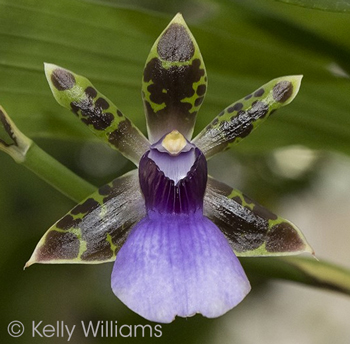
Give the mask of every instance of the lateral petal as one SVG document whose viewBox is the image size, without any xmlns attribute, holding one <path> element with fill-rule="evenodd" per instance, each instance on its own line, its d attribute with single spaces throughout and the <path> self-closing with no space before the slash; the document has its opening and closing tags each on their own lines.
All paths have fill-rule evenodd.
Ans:
<svg viewBox="0 0 350 344">
<path fill-rule="evenodd" d="M 114 180 L 97 191 L 75 207 L 66 215 L 57 222 L 47 231 L 39 242 L 26 266 L 27 267 L 35 263 L 88 263 L 93 264 L 114 261 L 117 253 L 123 244 L 130 230 L 135 223 L 145 216 L 145 210 L 144 201 L 139 187 L 137 169 Z"/>
<path fill-rule="evenodd" d="M 226 108 L 208 125 L 194 138 L 193 143 L 203 152 L 207 159 L 220 152 L 228 149 L 239 142 L 248 135 L 268 118 L 275 110 L 288 104 L 294 99 L 299 90 L 302 76 L 298 75 L 294 76 L 288 76 L 282 77 L 272 80 L 244 98 L 232 104 Z"/>
<path fill-rule="evenodd" d="M 95 88 L 88 79 L 56 65 L 45 63 L 45 74 L 53 95 L 58 103 L 62 106 L 70 110 L 98 137 L 114 149 L 118 151 L 137 165 L 141 157 L 149 147 L 149 142 L 137 127 L 106 97 Z"/>
<path fill-rule="evenodd" d="M 314 254 L 314 252 L 306 240 L 302 232 L 293 223 L 278 216 L 238 191 L 210 177 L 208 181 L 206 192 L 204 199 L 204 214 L 216 224 L 224 234 L 229 241 L 237 256 L 278 256 L 293 255 L 305 252 Z"/>
</svg>

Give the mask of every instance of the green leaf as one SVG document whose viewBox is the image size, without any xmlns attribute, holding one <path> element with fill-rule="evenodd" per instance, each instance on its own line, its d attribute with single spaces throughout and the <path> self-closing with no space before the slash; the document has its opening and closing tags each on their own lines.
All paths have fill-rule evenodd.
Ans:
<svg viewBox="0 0 350 344">
<path fill-rule="evenodd" d="M 344 293 L 350 295 L 350 270 L 331 263 L 310 258 L 298 257 L 282 257 L 278 258 L 256 258 L 252 259 L 248 258 L 240 259 L 243 265 L 248 274 L 251 273 L 258 277 L 284 279 L 301 283 L 316 287 L 328 289 Z"/>
<path fill-rule="evenodd" d="M 276 0 L 283 2 L 304 7 L 329 11 L 342 12 L 350 12 L 350 1 L 348 0 Z"/>
</svg>

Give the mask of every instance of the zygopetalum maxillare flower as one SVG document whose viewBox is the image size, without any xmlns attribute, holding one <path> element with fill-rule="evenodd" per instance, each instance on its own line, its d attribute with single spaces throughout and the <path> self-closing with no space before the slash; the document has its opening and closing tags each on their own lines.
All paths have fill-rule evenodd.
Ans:
<svg viewBox="0 0 350 344">
<path fill-rule="evenodd" d="M 197 44 L 182 17 L 179 13 L 155 42 L 147 59 L 143 75 L 142 90 L 149 140 L 144 136 L 120 110 L 85 78 L 63 68 L 50 64 L 45 65 L 46 76 L 54 96 L 59 103 L 69 109 L 97 135 L 136 164 L 138 168 L 114 180 L 101 188 L 74 208 L 49 229 L 40 241 L 26 266 L 36 263 L 99 263 L 115 261 L 112 274 L 112 288 L 117 297 L 133 310 L 147 319 L 159 322 L 171 322 L 176 315 L 185 317 L 200 313 L 207 317 L 220 316 L 238 304 L 250 290 L 250 285 L 237 256 L 279 256 L 312 251 L 301 232 L 290 222 L 274 214 L 236 190 L 208 176 L 207 171 L 207 159 L 237 143 L 249 134 L 275 110 L 292 102 L 299 89 L 301 76 L 288 76 L 275 79 L 225 109 L 191 141 L 196 115 L 206 94 L 207 82 L 206 70 Z"/>
</svg>

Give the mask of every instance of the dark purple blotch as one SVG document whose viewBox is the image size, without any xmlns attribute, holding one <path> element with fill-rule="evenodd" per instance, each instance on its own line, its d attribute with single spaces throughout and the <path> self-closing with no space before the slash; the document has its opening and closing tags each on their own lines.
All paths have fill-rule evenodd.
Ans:
<svg viewBox="0 0 350 344">
<path fill-rule="evenodd" d="M 79 240 L 76 235 L 68 232 L 60 232 L 52 230 L 46 235 L 44 244 L 38 249 L 37 254 L 37 261 L 61 260 L 68 260 L 73 259 L 78 257 L 79 253 L 80 244 Z"/>
<path fill-rule="evenodd" d="M 175 62 L 182 62 L 190 60 L 194 54 L 194 45 L 185 27 L 176 23 L 172 23 L 169 27 L 164 33 L 161 37 L 158 43 L 157 47 L 157 51 L 161 59 L 168 61 Z"/>
<path fill-rule="evenodd" d="M 99 203 L 95 200 L 93 198 L 89 198 L 86 200 L 81 204 L 79 204 L 76 206 L 71 210 L 71 214 L 75 215 L 84 214 L 85 214 L 92 211 L 98 207 L 99 205 Z"/>
<path fill-rule="evenodd" d="M 197 88 L 197 95 L 201 96 L 205 96 L 204 95 L 206 92 L 206 85 L 202 84 L 203 85 L 199 85 Z"/>
<path fill-rule="evenodd" d="M 76 81 L 74 75 L 68 71 L 60 68 L 56 68 L 52 73 L 51 75 L 51 79 L 52 83 L 57 90 L 61 91 L 68 90 L 72 88 L 73 88 L 76 83 Z"/>
<path fill-rule="evenodd" d="M 109 108 L 109 104 L 107 100 L 101 97 L 96 100 L 95 105 L 96 107 L 100 107 L 101 109 L 105 110 Z"/>
<path fill-rule="evenodd" d="M 278 102 L 283 103 L 289 99 L 293 93 L 293 86 L 291 82 L 289 81 L 285 80 L 276 84 L 273 89 L 273 96 L 274 100 Z"/>
<path fill-rule="evenodd" d="M 194 105 L 197 106 L 201 105 L 204 99 L 204 97 L 198 97 L 195 101 Z"/>
<path fill-rule="evenodd" d="M 265 89 L 262 88 L 258 89 L 258 90 L 254 92 L 254 97 L 260 97 L 264 94 L 264 90 Z"/>
<path fill-rule="evenodd" d="M 114 115 L 111 113 L 104 113 L 103 109 L 110 107 L 108 103 L 104 98 L 100 97 L 95 103 L 92 97 L 88 96 L 87 98 L 82 100 L 78 102 L 73 100 L 70 105 L 72 110 L 77 116 L 79 109 L 81 114 L 81 121 L 87 125 L 91 125 L 97 130 L 104 130 L 109 127 L 112 123 L 114 119 Z"/>
<path fill-rule="evenodd" d="M 80 218 L 74 219 L 73 215 L 67 214 L 56 223 L 56 227 L 60 229 L 67 230 L 71 229 L 72 228 L 76 228 L 78 227 L 81 220 Z"/>
<path fill-rule="evenodd" d="M 286 222 L 281 223 L 276 225 L 272 227 L 268 233 L 266 243 L 266 250 L 270 252 L 290 252 L 302 250 L 305 245 L 300 237 L 298 233 L 292 226 L 292 225 Z"/>
<path fill-rule="evenodd" d="M 89 97 L 93 99 L 97 96 L 97 90 L 90 86 L 88 86 L 85 90 L 85 94 Z"/>
<path fill-rule="evenodd" d="M 238 102 L 234 104 L 227 109 L 228 114 L 229 113 L 233 113 L 232 112 L 241 110 L 243 107 L 243 103 L 239 102 Z"/>
</svg>

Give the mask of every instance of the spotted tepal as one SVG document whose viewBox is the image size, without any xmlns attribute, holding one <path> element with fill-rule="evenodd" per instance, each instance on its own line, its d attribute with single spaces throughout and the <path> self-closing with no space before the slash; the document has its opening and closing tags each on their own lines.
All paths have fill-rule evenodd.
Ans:
<svg viewBox="0 0 350 344">
<path fill-rule="evenodd" d="M 207 160 L 216 154 L 234 146 L 266 120 L 275 110 L 290 103 L 299 91 L 301 76 L 287 76 L 272 80 L 240 100 L 226 107 L 192 140 L 192 135 L 196 118 L 207 91 L 207 73 L 198 45 L 180 14 L 177 14 L 155 42 L 146 61 L 142 83 L 142 94 L 147 124 L 148 138 L 108 99 L 95 88 L 86 78 L 64 68 L 45 63 L 46 76 L 53 94 L 58 103 L 70 110 L 101 139 L 133 162 L 139 167 L 103 186 L 76 206 L 49 229 L 39 242 L 26 266 L 36 263 L 101 263 L 114 261 L 111 282 L 112 289 L 116 296 L 135 312 L 152 321 L 168 323 L 174 320 L 175 316 L 188 317 L 198 313 L 210 318 L 222 315 L 240 303 L 250 290 L 250 284 L 237 256 L 281 256 L 313 251 L 298 228 L 290 222 L 276 215 L 240 192 L 208 176 Z"/>
</svg>

